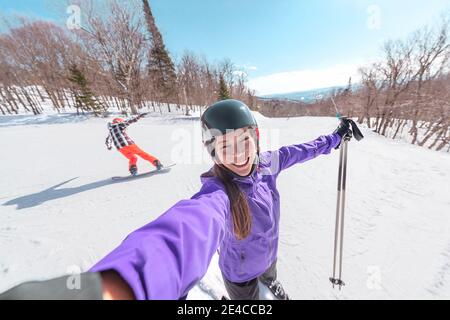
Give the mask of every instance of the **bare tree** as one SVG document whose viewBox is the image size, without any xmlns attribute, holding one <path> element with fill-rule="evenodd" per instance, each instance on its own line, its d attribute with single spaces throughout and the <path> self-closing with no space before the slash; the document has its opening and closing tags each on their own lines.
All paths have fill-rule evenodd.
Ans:
<svg viewBox="0 0 450 320">
<path fill-rule="evenodd" d="M 128 10 L 119 5 L 118 1 L 111 1 L 109 5 L 110 14 L 107 20 L 97 15 L 92 11 L 89 12 L 87 18 L 88 24 L 83 30 L 89 35 L 80 37 L 85 41 L 85 46 L 91 56 L 101 58 L 103 67 L 107 69 L 116 85 L 115 88 L 120 98 L 125 100 L 132 113 L 134 114 L 138 113 L 137 106 L 140 102 L 139 90 L 141 85 L 140 76 L 145 58 L 145 49 L 147 45 L 142 32 L 144 26 L 142 17 L 140 17 L 137 8 L 130 7 Z"/>
</svg>

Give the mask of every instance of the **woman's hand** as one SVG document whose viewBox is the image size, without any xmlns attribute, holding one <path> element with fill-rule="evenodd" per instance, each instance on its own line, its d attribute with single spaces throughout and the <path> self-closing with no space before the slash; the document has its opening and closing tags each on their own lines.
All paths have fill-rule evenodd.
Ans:
<svg viewBox="0 0 450 320">
<path fill-rule="evenodd" d="M 351 120 L 347 118 L 340 118 L 341 122 L 340 124 L 334 133 L 337 133 L 341 138 L 341 139 L 348 135 L 352 134 L 351 124 Z"/>
<path fill-rule="evenodd" d="M 135 300 L 134 293 L 130 287 L 117 272 L 113 271 L 101 272 L 102 279 L 103 295 L 103 300 Z"/>
<path fill-rule="evenodd" d="M 357 125 L 354 121 L 350 119 L 345 117 L 341 117 L 340 120 L 341 122 L 339 126 L 334 133 L 336 133 L 341 137 L 341 141 L 345 139 L 343 138 L 349 138 L 346 140 L 349 140 L 354 137 L 357 141 L 361 141 L 364 137 Z M 334 149 L 339 149 L 339 148 L 341 144 L 340 144 Z"/>
</svg>

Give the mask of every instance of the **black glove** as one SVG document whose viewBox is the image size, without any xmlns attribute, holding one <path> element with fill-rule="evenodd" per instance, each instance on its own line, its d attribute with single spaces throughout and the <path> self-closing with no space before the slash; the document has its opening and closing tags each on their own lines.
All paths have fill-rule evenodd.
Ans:
<svg viewBox="0 0 450 320">
<path fill-rule="evenodd" d="M 105 142 L 105 146 L 106 145 L 108 150 L 112 150 L 112 143 L 111 138 L 109 135 Z"/>
<path fill-rule="evenodd" d="M 364 137 L 357 125 L 354 121 L 350 119 L 345 117 L 341 117 L 340 119 L 341 123 L 340 124 L 334 133 L 336 133 L 340 136 L 343 141 L 344 138 L 351 139 L 353 136 L 358 141 L 362 140 Z M 335 148 L 339 150 L 341 143 Z"/>
<path fill-rule="evenodd" d="M 334 133 L 337 133 L 341 138 L 345 138 L 344 137 L 352 134 L 350 119 L 346 118 L 340 118 L 341 121 L 340 124 Z"/>
</svg>

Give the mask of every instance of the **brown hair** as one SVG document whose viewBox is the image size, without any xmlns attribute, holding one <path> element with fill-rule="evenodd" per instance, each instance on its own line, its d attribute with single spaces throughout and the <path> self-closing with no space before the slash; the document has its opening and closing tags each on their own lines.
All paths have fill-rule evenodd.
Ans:
<svg viewBox="0 0 450 320">
<path fill-rule="evenodd" d="M 227 172 L 224 168 L 216 164 L 214 167 L 214 171 L 215 175 L 219 178 L 224 185 L 228 196 L 230 201 L 230 205 L 232 213 L 233 227 L 235 235 L 239 241 L 247 238 L 250 234 L 252 227 L 252 219 L 249 208 L 247 200 L 244 194 L 234 181 L 233 183 L 231 174 Z"/>
</svg>

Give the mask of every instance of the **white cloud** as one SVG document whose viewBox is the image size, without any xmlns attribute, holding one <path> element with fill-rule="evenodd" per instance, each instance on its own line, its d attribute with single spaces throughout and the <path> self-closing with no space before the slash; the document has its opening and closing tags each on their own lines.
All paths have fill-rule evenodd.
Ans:
<svg viewBox="0 0 450 320">
<path fill-rule="evenodd" d="M 239 76 L 243 76 L 245 77 L 249 75 L 245 72 L 243 71 L 235 70 L 237 71 L 233 71 L 233 74 L 239 77 Z"/>
<path fill-rule="evenodd" d="M 243 70 L 252 71 L 257 71 L 258 69 L 258 67 L 254 65 L 250 64 L 246 64 L 242 65 L 238 65 L 238 68 Z"/>
<path fill-rule="evenodd" d="M 246 69 L 254 71 L 258 70 L 258 67 L 257 67 L 253 65 L 250 65 L 246 66 Z"/>
<path fill-rule="evenodd" d="M 255 78 L 249 80 L 248 86 L 260 95 L 280 93 L 287 93 L 299 91 L 303 91 L 320 88 L 323 88 L 347 84 L 350 77 L 354 83 L 359 81 L 359 77 L 357 71 L 360 65 L 337 65 L 329 68 L 321 69 L 301 70 L 274 74 Z"/>
</svg>

